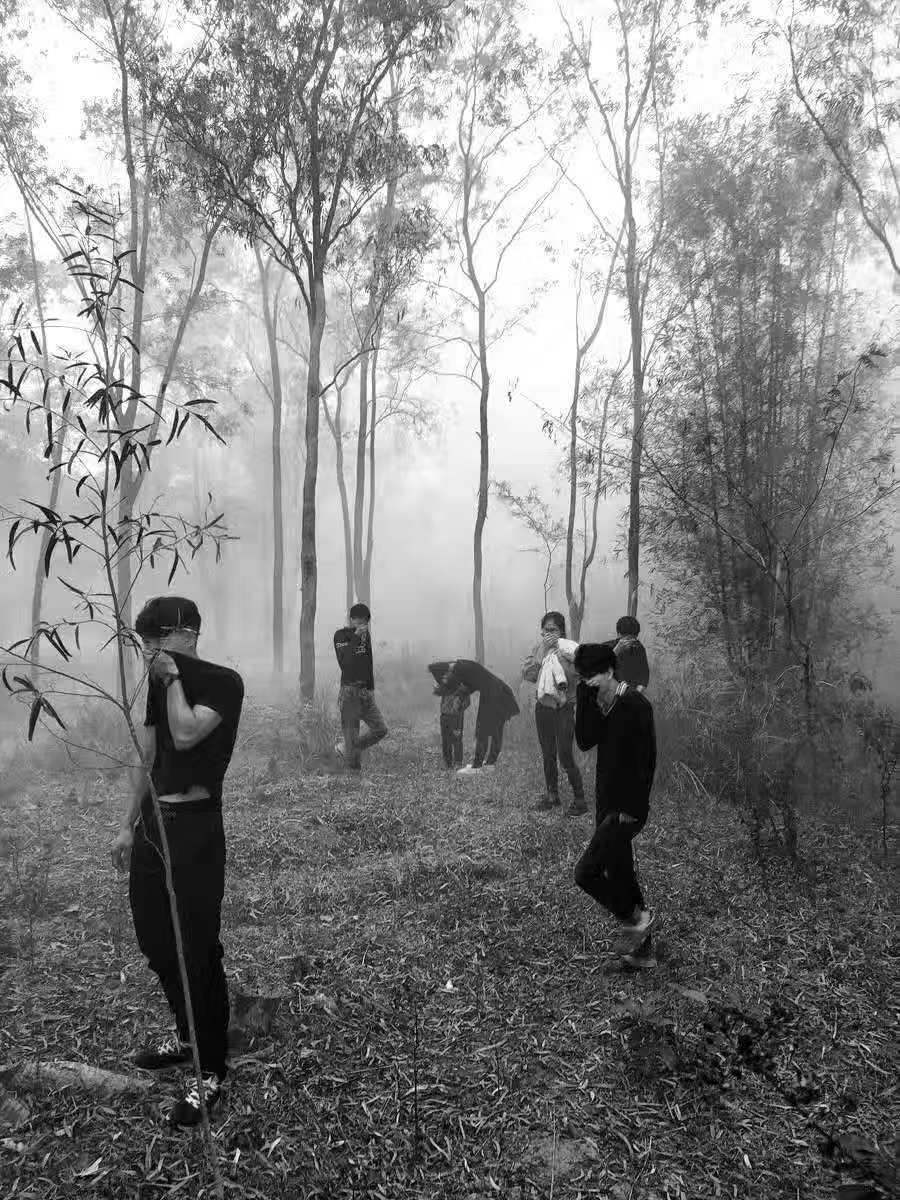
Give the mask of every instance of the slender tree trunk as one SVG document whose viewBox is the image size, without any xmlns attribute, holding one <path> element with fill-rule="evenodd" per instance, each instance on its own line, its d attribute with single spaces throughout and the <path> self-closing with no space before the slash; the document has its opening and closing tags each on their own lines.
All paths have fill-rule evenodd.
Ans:
<svg viewBox="0 0 900 1200">
<path fill-rule="evenodd" d="M 120 106 L 124 159 L 128 181 L 130 227 L 129 234 L 129 259 L 133 289 L 133 303 L 131 315 L 130 393 L 123 412 L 127 428 L 134 424 L 142 382 L 142 330 L 151 218 L 151 192 L 146 171 L 143 183 L 139 182 L 133 140 L 128 53 L 128 23 L 134 12 L 128 4 L 122 11 L 122 25 L 117 29 L 113 8 L 107 4 L 106 9 L 115 48 L 120 80 Z M 116 582 L 122 622 L 129 629 L 132 625 L 132 596 L 133 584 L 130 545 L 132 538 L 130 526 L 138 491 L 138 474 L 129 460 L 122 464 L 117 518 L 119 538 L 116 551 Z M 129 654 L 126 660 L 125 680 L 130 691 L 134 682 L 134 656 Z"/>
<path fill-rule="evenodd" d="M 326 298 L 323 276 L 314 277 L 309 296 L 308 326 L 309 330 L 309 365 L 307 381 L 305 434 L 306 456 L 302 492 L 300 565 L 301 585 L 301 609 L 299 627 L 300 657 L 300 689 L 303 701 L 313 701 L 315 693 L 316 672 L 315 653 L 315 626 L 317 595 L 316 501 L 318 463 L 318 436 L 319 430 L 321 350 L 326 318 Z"/>
<path fill-rule="evenodd" d="M 580 600 L 575 596 L 573 579 L 575 526 L 578 500 L 577 471 L 577 427 L 583 366 L 584 361 L 599 333 L 604 320 L 625 228 L 623 221 L 610 261 L 603 295 L 593 327 L 582 341 L 580 330 L 580 304 L 581 284 L 580 279 L 576 293 L 575 320 L 575 361 L 573 389 L 569 420 L 570 439 L 569 450 L 569 506 L 566 541 L 565 585 L 571 628 L 580 630 L 584 614 L 586 569 L 581 570 L 580 587 Z M 610 396 L 608 394 L 604 407 L 604 436 L 606 416 Z"/>
<path fill-rule="evenodd" d="M 627 547 L 628 581 L 627 613 L 636 617 L 638 610 L 640 574 L 639 565 L 640 539 L 640 492 L 643 436 L 644 398 L 643 327 L 637 244 L 637 230 L 632 208 L 630 177 L 626 191 L 626 214 L 627 230 L 625 275 L 630 327 L 632 378 L 633 393 L 629 493 L 629 518 Z"/>
<path fill-rule="evenodd" d="M 345 557 L 345 607 L 348 611 L 353 604 L 354 588 L 353 543 L 349 501 L 344 471 L 344 461 L 342 421 L 343 385 L 336 381 L 336 396 L 334 418 L 330 413 L 326 402 L 323 398 L 323 412 L 335 443 L 335 456 L 336 478 L 341 508 Z"/>
<path fill-rule="evenodd" d="M 269 268 L 264 264 L 259 248 L 255 244 L 254 248 L 260 277 L 263 305 L 263 316 L 269 355 L 272 390 L 273 423 L 272 438 L 272 506 L 273 528 L 272 603 L 272 641 L 273 669 L 280 676 L 284 671 L 284 525 L 282 459 L 283 399 L 282 379 L 277 338 L 277 324 L 278 320 L 277 299 L 273 303 L 269 288 Z"/>
<path fill-rule="evenodd" d="M 377 427 L 377 367 L 380 347 L 376 341 L 371 358 L 370 402 L 371 408 L 369 440 L 369 495 L 366 540 L 363 575 L 365 602 L 371 606 L 372 586 L 371 582 L 374 544 L 374 520 L 376 485 L 376 448 L 375 443 Z"/>
<path fill-rule="evenodd" d="M 617 371 L 605 395 L 597 445 L 597 473 L 592 499 L 591 528 L 591 538 L 590 545 L 586 547 L 581 566 L 579 582 L 579 596 L 577 604 L 577 623 L 573 623 L 571 637 L 579 641 L 586 608 L 586 583 L 588 572 L 595 558 L 598 539 L 598 518 L 599 502 L 603 486 L 603 460 L 608 422 L 609 405 L 619 376 Z"/>
<path fill-rule="evenodd" d="M 49 379 L 51 375 L 44 308 L 34 241 L 30 207 L 26 201 L 25 206 L 26 225 L 33 275 L 33 290 L 41 337 L 41 351 L 45 378 Z M 35 566 L 31 612 L 31 631 L 35 633 L 42 619 L 45 578 L 44 562 L 51 532 L 45 528 L 42 534 Z M 59 499 L 62 472 L 60 468 L 65 444 L 65 433 L 61 430 L 55 442 L 52 454 L 48 507 L 55 512 Z M 40 640 L 36 638 L 31 649 L 31 676 L 35 683 L 40 667 Z"/>
<path fill-rule="evenodd" d="M 573 579 L 575 527 L 578 497 L 577 446 L 578 436 L 578 409 L 581 386 L 582 360 L 582 349 L 579 343 L 579 338 L 576 305 L 576 349 L 573 388 L 569 417 L 569 430 L 570 434 L 568 463 L 569 477 L 569 502 L 566 541 L 565 568 L 565 590 L 569 613 L 570 630 L 574 631 L 577 625 L 580 631 L 581 615 L 575 593 Z M 578 638 L 573 631 L 572 636 Z"/>
<path fill-rule="evenodd" d="M 359 414 L 356 447 L 356 469 L 353 520 L 353 563 L 355 595 L 365 603 L 363 574 L 366 473 L 366 456 L 368 432 L 369 407 L 368 403 L 369 361 L 370 355 L 368 349 L 359 358 Z M 363 336 L 368 343 L 371 336 L 370 324 L 371 302 L 367 311 L 366 323 Z"/>
<path fill-rule="evenodd" d="M 475 660 L 482 664 L 485 659 L 484 621 L 482 597 L 483 551 L 483 534 L 487 518 L 489 489 L 489 434 L 488 407 L 490 391 L 490 378 L 487 354 L 486 299 L 483 292 L 479 288 L 478 299 L 478 338 L 480 385 L 479 412 L 479 433 L 480 453 L 478 498 L 473 543 L 473 608 L 475 635 Z"/>
</svg>

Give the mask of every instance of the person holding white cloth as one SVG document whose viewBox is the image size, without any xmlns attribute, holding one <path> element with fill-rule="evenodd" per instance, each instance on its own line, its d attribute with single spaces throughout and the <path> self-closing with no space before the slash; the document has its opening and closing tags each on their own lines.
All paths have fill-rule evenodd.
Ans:
<svg viewBox="0 0 900 1200">
<path fill-rule="evenodd" d="M 572 662 L 579 643 L 565 638 L 565 620 L 561 612 L 549 611 L 541 619 L 541 640 L 525 658 L 522 670 L 523 679 L 536 685 L 535 722 L 542 754 L 546 793 L 536 808 L 544 813 L 560 806 L 558 763 L 563 765 L 573 792 L 573 801 L 566 811 L 566 816 L 577 816 L 589 811 L 584 796 L 583 779 L 573 753 L 577 675 Z"/>
</svg>

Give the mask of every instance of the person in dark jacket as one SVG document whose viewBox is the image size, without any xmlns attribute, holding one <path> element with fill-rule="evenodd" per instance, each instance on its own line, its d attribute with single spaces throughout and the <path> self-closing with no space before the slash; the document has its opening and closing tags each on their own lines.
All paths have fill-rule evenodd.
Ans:
<svg viewBox="0 0 900 1200">
<path fill-rule="evenodd" d="M 336 631 L 334 635 L 334 647 L 341 674 L 339 702 L 343 741 L 334 748 L 344 759 L 348 769 L 359 771 L 361 767 L 361 751 L 373 746 L 387 735 L 387 727 L 375 701 L 374 690 L 374 674 L 370 626 L 371 614 L 367 605 L 359 603 L 349 608 L 349 625 Z M 359 729 L 361 720 L 368 726 L 368 732 L 360 738 Z"/>
<path fill-rule="evenodd" d="M 506 722 L 519 713 L 519 706 L 510 687 L 481 664 L 471 660 L 459 659 L 450 663 L 448 686 L 462 684 L 469 693 L 479 692 L 479 701 L 475 729 L 475 749 L 471 765 L 460 768 L 458 773 L 467 776 L 495 766 L 502 748 L 503 733 Z"/>
<path fill-rule="evenodd" d="M 440 727 L 443 759 L 447 768 L 458 767 L 462 765 L 463 756 L 465 712 L 471 704 L 470 694 L 463 684 L 458 683 L 454 685 L 450 683 L 450 662 L 445 661 L 429 664 L 428 668 L 437 683 L 433 693 L 441 698 L 440 713 Z"/>
<path fill-rule="evenodd" d="M 577 687 L 575 741 L 584 752 L 596 747 L 596 830 L 575 868 L 575 882 L 619 921 L 623 932 L 622 958 L 626 965 L 638 968 L 656 965 L 652 952 L 650 931 L 655 915 L 647 908 L 635 873 L 632 840 L 642 830 L 648 818 L 650 793 L 656 768 L 656 740 L 652 706 L 646 698 L 626 681 L 615 679 L 616 657 L 610 645 L 582 644 L 574 655 L 574 665 L 581 679 Z"/>
<path fill-rule="evenodd" d="M 641 625 L 635 616 L 622 616 L 617 622 L 616 627 L 617 637 L 604 644 L 612 647 L 616 657 L 616 679 L 627 683 L 642 692 L 648 687 L 650 678 L 649 665 L 645 648 L 639 639 Z"/>
</svg>

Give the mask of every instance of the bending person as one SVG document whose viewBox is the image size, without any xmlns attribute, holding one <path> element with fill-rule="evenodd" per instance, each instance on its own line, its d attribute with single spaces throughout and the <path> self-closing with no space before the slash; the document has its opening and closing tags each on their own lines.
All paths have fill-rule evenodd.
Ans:
<svg viewBox="0 0 900 1200">
<path fill-rule="evenodd" d="M 588 811 L 581 772 L 574 759 L 575 707 L 578 676 L 571 661 L 578 644 L 565 638 L 565 620 L 561 612 L 549 611 L 541 619 L 541 640 L 524 659 L 522 675 L 525 680 L 536 685 L 535 722 L 543 763 L 546 793 L 536 807 L 536 811 L 548 811 L 560 806 L 558 762 L 566 772 L 573 793 L 573 802 L 566 811 L 567 816 L 578 816 Z"/>
<path fill-rule="evenodd" d="M 475 747 L 472 764 L 459 769 L 458 774 L 470 776 L 484 769 L 491 769 L 495 766 L 502 748 L 503 735 L 506 722 L 520 712 L 519 707 L 511 688 L 502 680 L 476 661 L 460 659 L 450 663 L 448 686 L 463 685 L 469 693 L 479 692 L 479 702 L 475 727 Z"/>
</svg>

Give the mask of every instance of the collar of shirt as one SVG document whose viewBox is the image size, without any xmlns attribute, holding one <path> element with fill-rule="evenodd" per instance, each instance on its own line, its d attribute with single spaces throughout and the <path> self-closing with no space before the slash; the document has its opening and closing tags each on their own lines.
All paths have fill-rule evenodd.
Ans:
<svg viewBox="0 0 900 1200">
<path fill-rule="evenodd" d="M 627 691 L 628 685 L 627 681 L 621 681 L 618 685 L 613 699 L 609 705 L 600 704 L 601 712 L 604 717 L 610 713 L 615 704 L 616 700 L 620 697 Z"/>
</svg>

